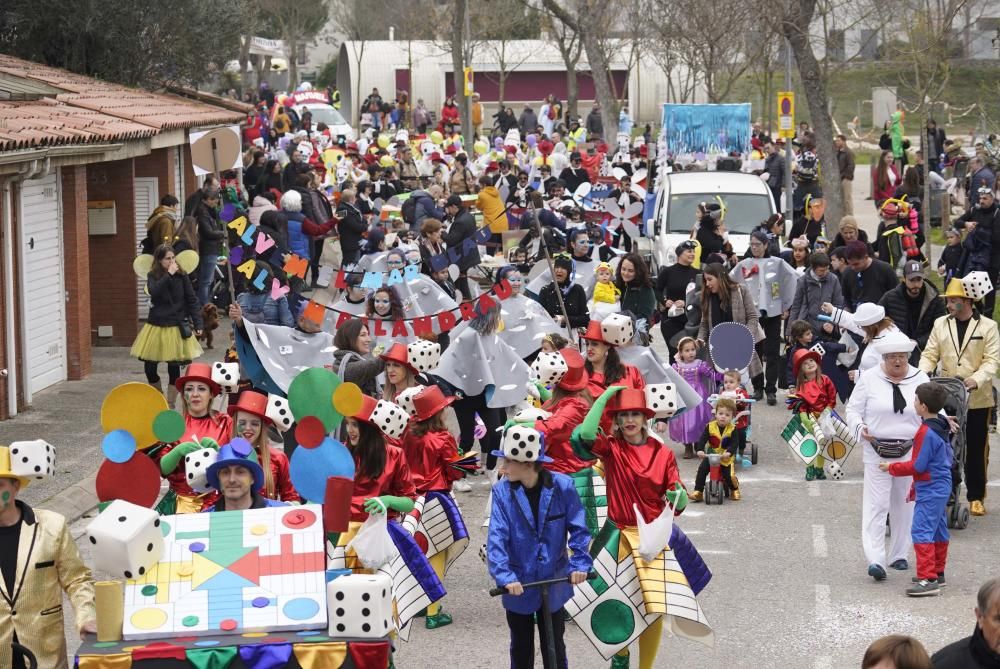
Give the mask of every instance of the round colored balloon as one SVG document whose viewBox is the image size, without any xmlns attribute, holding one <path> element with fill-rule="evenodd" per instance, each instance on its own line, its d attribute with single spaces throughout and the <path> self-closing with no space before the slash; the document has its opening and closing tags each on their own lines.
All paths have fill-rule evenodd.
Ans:
<svg viewBox="0 0 1000 669">
<path fill-rule="evenodd" d="M 379 159 L 379 164 L 383 167 L 393 167 L 395 164 L 395 162 L 391 156 L 385 155 Z"/>
<path fill-rule="evenodd" d="M 353 416 L 361 409 L 363 402 L 363 394 L 359 386 L 350 382 L 340 384 L 334 392 L 332 400 L 334 408 L 343 415 L 348 416 Z"/>
<path fill-rule="evenodd" d="M 439 146 L 443 143 L 444 139 L 443 134 L 439 131 L 435 130 L 430 133 L 430 138 L 432 143 Z"/>
<path fill-rule="evenodd" d="M 335 429 L 342 421 L 342 415 L 334 409 L 331 399 L 334 392 L 341 382 L 338 376 L 331 371 L 324 368 L 311 368 L 299 373 L 292 381 L 288 390 L 288 399 L 289 405 L 295 419 L 299 421 L 308 416 L 317 416 L 323 423 L 325 433 Z"/>
<path fill-rule="evenodd" d="M 120 385 L 110 391 L 104 400 L 101 410 L 101 427 L 105 434 L 119 429 L 127 431 L 134 437 L 137 449 L 146 449 L 161 441 L 155 436 L 153 424 L 157 416 L 169 408 L 164 395 L 155 388 L 145 383 L 132 382 Z"/>
<path fill-rule="evenodd" d="M 297 491 L 307 500 L 321 504 L 325 497 L 327 480 L 330 475 L 353 479 L 355 471 L 355 463 L 349 450 L 339 441 L 326 437 L 317 449 L 298 448 L 293 451 L 290 464 L 290 474 L 292 482 Z"/>
<path fill-rule="evenodd" d="M 110 432 L 103 437 L 102 442 L 102 450 L 106 458 L 110 461 L 116 463 L 125 463 L 136 453 L 136 442 L 133 436 L 129 432 L 119 429 Z"/>
<path fill-rule="evenodd" d="M 156 501 L 160 490 L 160 468 L 145 453 L 137 452 L 126 463 L 116 463 L 109 460 L 102 463 L 97 473 L 95 487 L 98 499 L 103 502 L 119 499 L 147 508 L 152 508 Z"/>
<path fill-rule="evenodd" d="M 166 443 L 171 443 L 177 441 L 183 436 L 185 429 L 185 424 L 184 417 L 178 412 L 171 410 L 167 410 L 158 414 L 154 420 L 153 425 L 153 430 L 154 434 L 159 441 Z"/>
<path fill-rule="evenodd" d="M 385 134 L 380 134 L 377 140 L 378 146 L 383 149 L 388 147 L 391 141 L 389 136 Z"/>
<path fill-rule="evenodd" d="M 321 444 L 326 436 L 326 431 L 321 420 L 314 416 L 306 416 L 298 422 L 295 431 L 295 436 L 297 444 L 305 448 L 316 448 Z"/>
<path fill-rule="evenodd" d="M 489 146 L 487 142 L 483 140 L 479 140 L 474 143 L 474 151 L 476 155 L 483 155 L 489 150 Z"/>
</svg>

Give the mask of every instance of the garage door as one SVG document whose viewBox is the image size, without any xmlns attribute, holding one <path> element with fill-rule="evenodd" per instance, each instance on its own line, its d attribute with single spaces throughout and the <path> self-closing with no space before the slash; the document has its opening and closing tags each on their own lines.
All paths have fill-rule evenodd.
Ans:
<svg viewBox="0 0 1000 669">
<path fill-rule="evenodd" d="M 139 249 L 142 241 L 147 235 L 146 223 L 157 205 L 159 200 L 158 191 L 158 180 L 154 177 L 134 178 L 135 196 L 135 220 L 137 249 Z M 150 303 L 146 290 L 146 277 L 137 277 L 137 289 L 138 313 L 140 320 L 148 317 Z"/>
<path fill-rule="evenodd" d="M 21 189 L 20 223 L 21 261 L 21 302 L 24 315 L 24 337 L 27 400 L 35 393 L 67 378 L 64 270 L 59 180 L 56 173 L 42 179 L 24 182 Z"/>
</svg>

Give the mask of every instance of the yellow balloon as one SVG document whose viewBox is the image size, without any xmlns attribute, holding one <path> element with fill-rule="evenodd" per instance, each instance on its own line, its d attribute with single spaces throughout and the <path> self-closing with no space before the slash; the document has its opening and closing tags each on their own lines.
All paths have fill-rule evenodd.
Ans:
<svg viewBox="0 0 1000 669">
<path fill-rule="evenodd" d="M 378 146 L 382 148 L 387 148 L 390 143 L 390 137 L 384 134 L 380 134 L 377 140 Z"/>
<path fill-rule="evenodd" d="M 443 134 L 439 131 L 436 130 L 431 132 L 430 137 L 432 143 L 439 146 L 443 143 L 444 139 Z"/>
<path fill-rule="evenodd" d="M 391 156 L 385 155 L 380 158 L 379 163 L 382 167 L 394 167 L 395 163 Z"/>
<path fill-rule="evenodd" d="M 477 155 L 482 155 L 486 154 L 489 149 L 489 145 L 483 140 L 480 140 L 474 143 L 474 150 Z"/>
<path fill-rule="evenodd" d="M 336 411 L 345 416 L 354 416 L 357 412 L 361 410 L 363 403 L 363 394 L 359 386 L 354 383 L 348 382 L 340 384 L 334 391 L 332 397 L 333 406 Z"/>
</svg>

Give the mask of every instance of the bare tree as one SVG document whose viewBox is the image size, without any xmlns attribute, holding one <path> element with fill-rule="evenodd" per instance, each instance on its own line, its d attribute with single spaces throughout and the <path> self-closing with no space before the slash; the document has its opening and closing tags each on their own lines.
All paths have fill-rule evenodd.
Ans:
<svg viewBox="0 0 1000 669">
<path fill-rule="evenodd" d="M 572 115 L 578 115 L 579 84 L 578 80 L 577 69 L 582 53 L 582 45 L 576 32 L 556 17 L 547 13 L 542 16 L 542 20 L 549 38 L 556 46 L 563 60 L 566 70 L 567 92 L 567 110 Z"/>
<path fill-rule="evenodd" d="M 330 9 L 329 0 L 312 0 L 308 2 L 295 2 L 289 3 L 282 0 L 257 0 L 266 20 L 272 23 L 285 41 L 288 54 L 289 88 L 294 88 L 298 82 L 298 61 L 299 49 L 312 39 L 323 29 L 330 17 Z"/>
</svg>

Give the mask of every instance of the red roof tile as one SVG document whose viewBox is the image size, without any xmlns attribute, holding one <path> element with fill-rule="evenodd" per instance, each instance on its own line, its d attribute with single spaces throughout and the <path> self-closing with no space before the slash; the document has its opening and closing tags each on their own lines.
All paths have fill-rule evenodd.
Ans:
<svg viewBox="0 0 1000 669">
<path fill-rule="evenodd" d="M 152 137 L 157 133 L 156 129 L 145 125 L 61 103 L 50 99 L 22 102 L 0 102 L 0 151 L 78 144 L 102 143 Z"/>
</svg>

